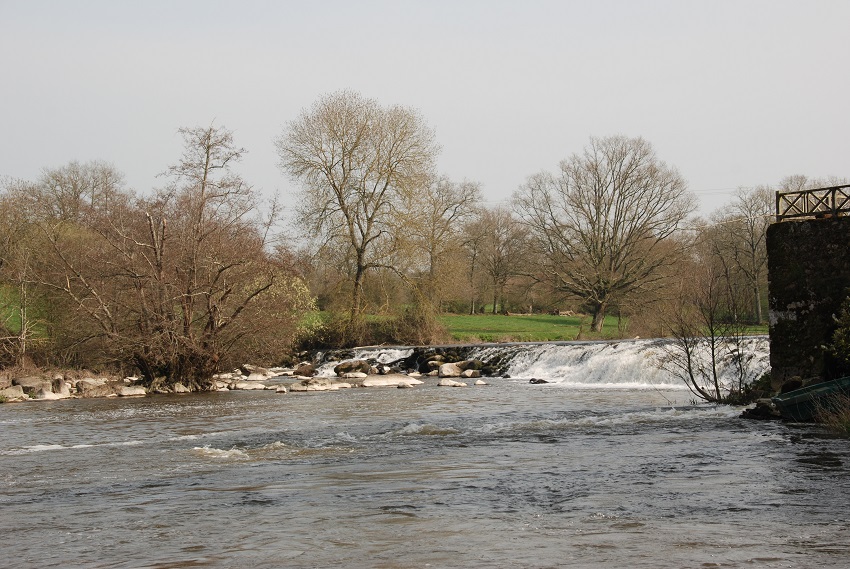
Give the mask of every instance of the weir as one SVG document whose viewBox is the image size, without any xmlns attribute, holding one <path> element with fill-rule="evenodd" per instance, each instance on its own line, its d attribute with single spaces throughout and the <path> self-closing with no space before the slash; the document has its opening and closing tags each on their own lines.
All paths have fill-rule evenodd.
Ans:
<svg viewBox="0 0 850 569">
<path fill-rule="evenodd" d="M 425 347 L 368 347 L 342 352 L 331 352 L 323 355 L 325 362 L 319 369 L 320 375 L 333 375 L 333 366 L 343 360 L 362 359 L 383 364 L 396 364 L 403 369 L 412 369 L 435 353 L 449 353 L 460 359 L 475 359 L 484 362 L 494 375 L 506 375 L 516 379 L 541 379 L 554 386 L 569 388 L 622 389 L 687 389 L 682 379 L 663 369 L 659 362 L 669 353 L 670 341 L 662 338 L 618 341 L 490 344 Z M 767 336 L 755 336 L 744 339 L 745 360 L 755 378 L 769 370 L 769 342 Z M 734 376 L 734 363 L 726 360 L 720 365 L 721 379 L 731 381 Z"/>
</svg>

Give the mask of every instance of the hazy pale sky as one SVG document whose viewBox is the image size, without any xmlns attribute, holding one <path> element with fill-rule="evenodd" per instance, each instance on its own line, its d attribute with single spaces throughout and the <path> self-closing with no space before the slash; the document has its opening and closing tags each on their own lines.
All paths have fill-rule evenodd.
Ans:
<svg viewBox="0 0 850 569">
<path fill-rule="evenodd" d="M 181 151 L 179 126 L 227 126 L 248 153 L 238 170 L 247 181 L 269 193 L 278 189 L 289 204 L 296 186 L 278 170 L 273 141 L 287 122 L 323 94 L 347 88 L 382 102 L 418 108 L 443 146 L 438 168 L 453 178 L 479 181 L 489 204 L 504 202 L 528 176 L 542 170 L 554 170 L 560 160 L 583 149 L 591 136 L 642 136 L 653 144 L 660 159 L 679 168 L 707 212 L 726 202 L 735 188 L 775 183 L 788 174 L 850 177 L 850 0 L 764 1 L 534 1 L 465 0 L 395 1 L 93 1 L 0 0 L 0 175 L 34 180 L 44 167 L 58 167 L 70 161 L 106 160 L 124 172 L 129 186 L 144 192 L 164 182 L 155 175 L 177 160 Z"/>
</svg>

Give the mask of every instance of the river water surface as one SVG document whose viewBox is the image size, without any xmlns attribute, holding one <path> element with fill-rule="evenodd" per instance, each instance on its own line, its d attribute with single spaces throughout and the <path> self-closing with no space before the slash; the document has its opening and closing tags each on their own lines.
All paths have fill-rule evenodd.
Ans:
<svg viewBox="0 0 850 569">
<path fill-rule="evenodd" d="M 620 389 L 528 384 L 527 378 L 491 379 L 486 387 L 440 388 L 431 383 L 411 389 L 374 388 L 322 393 L 277 395 L 272 392 L 239 392 L 123 399 L 74 400 L 0 405 L 0 534 L 3 542 L 0 567 L 213 567 L 435 567 L 847 567 L 850 563 L 850 456 L 847 440 L 831 438 L 816 427 L 739 419 L 740 409 L 690 404 L 688 391 L 635 386 Z"/>
</svg>

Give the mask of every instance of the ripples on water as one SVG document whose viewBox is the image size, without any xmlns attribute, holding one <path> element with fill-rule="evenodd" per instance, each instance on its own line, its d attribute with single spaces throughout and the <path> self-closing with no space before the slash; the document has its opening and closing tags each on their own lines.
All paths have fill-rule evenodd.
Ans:
<svg viewBox="0 0 850 569">
<path fill-rule="evenodd" d="M 687 391 L 599 390 L 529 385 L 521 380 L 492 380 L 490 387 L 453 389 L 424 386 L 406 390 L 371 388 L 334 393 L 276 395 L 267 391 L 122 400 L 77 400 L 0 406 L 3 437 L 0 449 L 0 525 L 4 546 L 0 565 L 11 567 L 445 567 L 846 567 L 850 561 L 847 533 L 850 516 L 850 453 L 846 440 L 832 439 L 814 427 L 743 421 L 733 407 L 689 406 Z"/>
</svg>

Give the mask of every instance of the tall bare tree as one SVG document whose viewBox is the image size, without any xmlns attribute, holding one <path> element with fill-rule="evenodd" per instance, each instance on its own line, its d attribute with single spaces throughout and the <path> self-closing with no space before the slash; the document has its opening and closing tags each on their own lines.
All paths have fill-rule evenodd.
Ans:
<svg viewBox="0 0 850 569">
<path fill-rule="evenodd" d="M 478 218 L 467 227 L 467 242 L 470 252 L 475 254 L 476 258 L 474 261 L 488 277 L 492 295 L 492 313 L 497 313 L 500 309 L 505 311 L 505 291 L 511 279 L 521 274 L 527 269 L 528 231 L 507 209 L 500 207 L 480 209 Z"/>
<path fill-rule="evenodd" d="M 232 169 L 244 151 L 234 145 L 231 133 L 223 128 L 180 129 L 185 143 L 184 155 L 167 173 L 171 182 L 150 199 L 138 199 L 127 192 L 116 192 L 108 206 L 98 202 L 76 220 L 48 215 L 39 223 L 52 253 L 41 283 L 65 297 L 89 335 L 80 340 L 95 344 L 116 362 L 137 366 L 150 386 L 180 382 L 199 389 L 210 387 L 211 373 L 223 366 L 231 366 L 247 355 L 269 358 L 280 354 L 301 311 L 310 305 L 306 289 L 288 268 L 285 257 L 271 252 L 267 219 L 265 224 L 258 218 L 255 192 Z"/>
<path fill-rule="evenodd" d="M 340 91 L 322 97 L 308 110 L 303 110 L 298 118 L 290 122 L 276 142 L 282 169 L 302 184 L 299 213 L 307 228 L 322 236 L 325 246 L 345 246 L 352 260 L 351 291 L 349 310 L 352 323 L 358 319 L 362 308 L 364 278 L 369 270 L 390 267 L 390 260 L 396 247 L 395 230 L 405 199 L 425 187 L 432 173 L 437 150 L 433 133 L 416 110 L 399 106 L 383 107 L 376 101 L 348 91 Z"/>
<path fill-rule="evenodd" d="M 38 318 L 39 293 L 34 286 L 33 266 L 34 260 L 39 254 L 37 239 L 31 217 L 27 213 L 31 208 L 31 199 L 36 185 L 20 180 L 7 180 L 2 184 L 4 192 L 0 199 L 0 287 L 2 291 L 0 295 L 0 363 L 24 366 L 29 363 L 32 344 L 36 336 L 36 330 L 43 325 Z"/>
<path fill-rule="evenodd" d="M 29 197 L 35 210 L 43 216 L 48 215 L 56 219 L 66 221 L 78 221 L 81 215 L 95 209 L 107 209 L 115 195 L 124 189 L 124 175 L 111 164 L 101 161 L 91 161 L 83 163 L 73 161 L 65 165 L 54 168 L 47 168 L 43 170 Z"/>
<path fill-rule="evenodd" d="M 751 292 L 753 320 L 757 323 L 763 322 L 762 291 L 766 287 L 767 253 L 765 241 L 767 228 L 772 221 L 774 213 L 774 194 L 770 187 L 759 186 L 749 190 L 740 188 L 736 193 L 732 202 L 712 217 L 715 253 L 727 259 L 735 272 L 740 274 Z"/>
<path fill-rule="evenodd" d="M 659 269 L 672 261 L 671 256 L 660 245 L 676 231 L 694 209 L 694 201 L 678 171 L 658 159 L 651 145 L 643 138 L 614 137 L 593 138 L 582 154 L 575 154 L 561 162 L 559 172 L 555 175 L 545 172 L 530 177 L 514 196 L 517 212 L 534 233 L 540 245 L 547 253 L 548 271 L 559 289 L 583 300 L 589 305 L 593 315 L 592 330 L 601 331 L 607 309 L 625 296 L 658 286 L 663 274 Z"/>
<path fill-rule="evenodd" d="M 444 267 L 448 265 L 448 255 L 460 253 L 462 242 L 461 235 L 465 222 L 473 216 L 477 205 L 481 198 L 479 184 L 467 181 L 456 183 L 444 176 L 434 180 L 419 192 L 414 192 L 405 207 L 407 211 L 405 229 L 400 235 L 424 261 L 425 296 L 438 309 L 442 298 L 441 273 Z"/>
<path fill-rule="evenodd" d="M 738 404 L 747 403 L 747 387 L 756 377 L 757 371 L 753 364 L 754 354 L 746 341 L 746 327 L 739 317 L 741 306 L 748 294 L 747 288 L 729 286 L 734 282 L 730 274 L 734 267 L 730 259 L 717 253 L 717 236 L 711 231 L 705 231 L 694 235 L 690 244 L 688 257 L 683 259 L 680 272 L 668 292 L 674 304 L 662 315 L 671 336 L 670 341 L 664 344 L 657 363 L 682 380 L 694 395 L 705 401 Z"/>
</svg>

